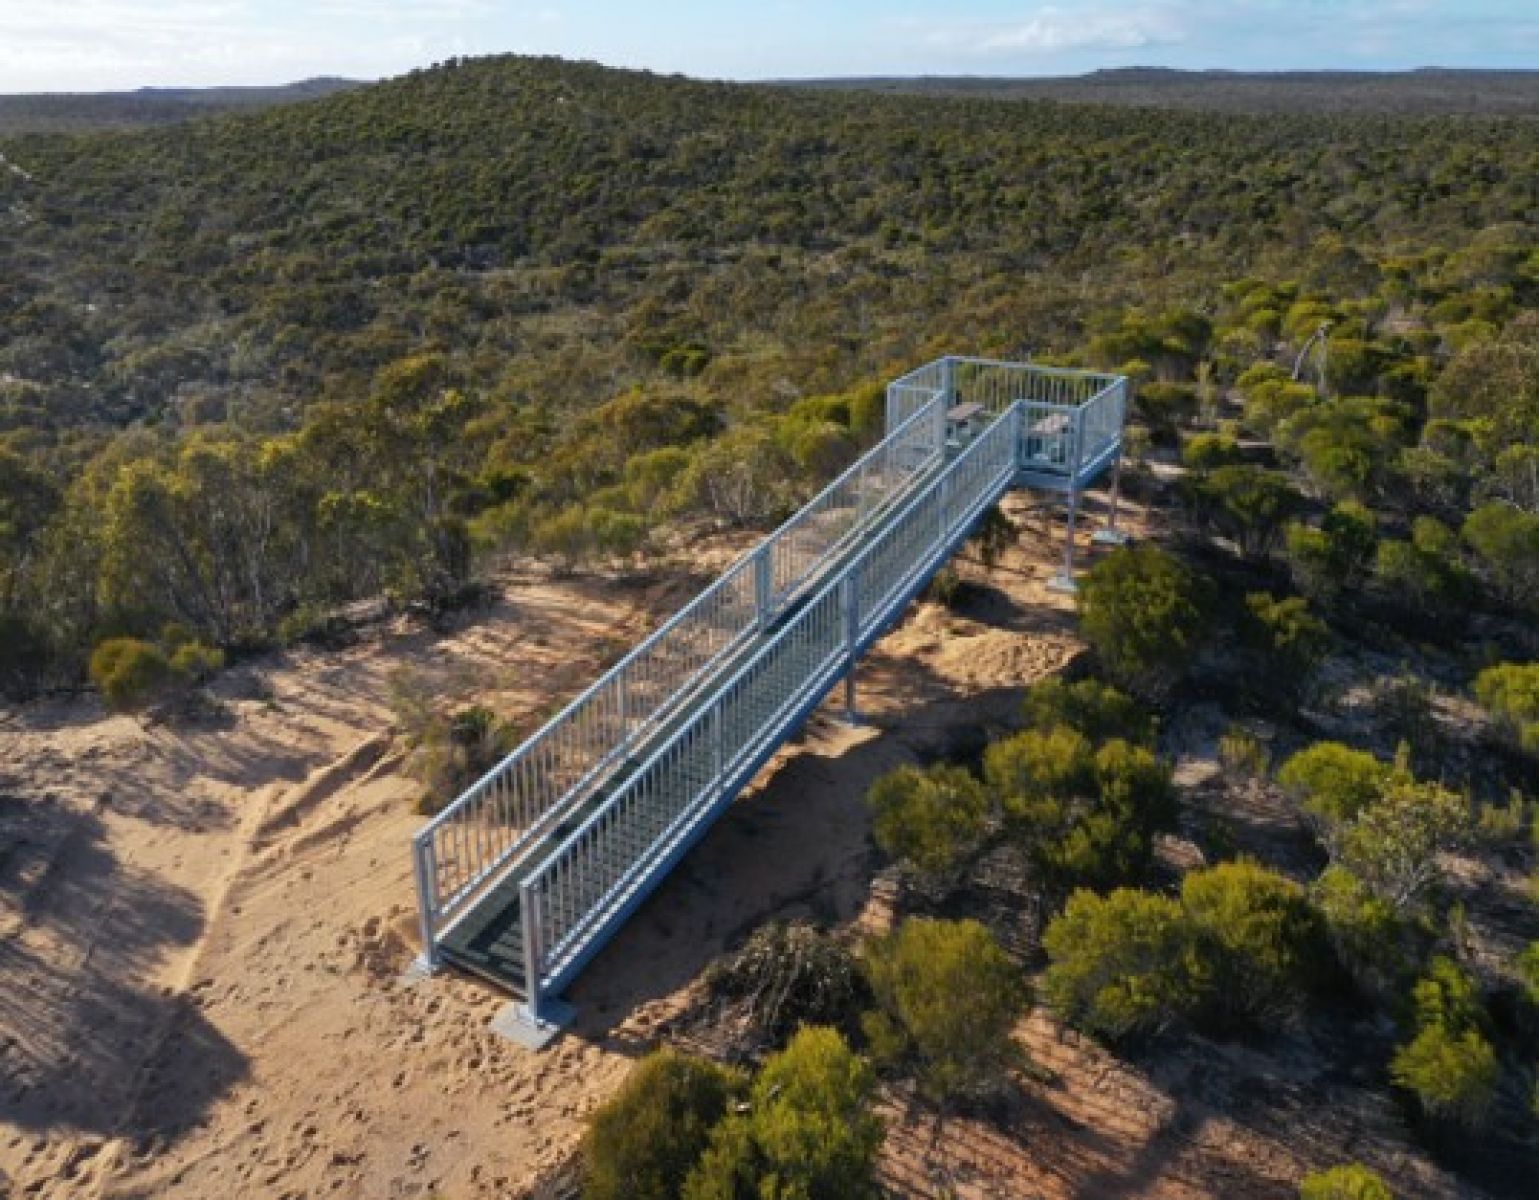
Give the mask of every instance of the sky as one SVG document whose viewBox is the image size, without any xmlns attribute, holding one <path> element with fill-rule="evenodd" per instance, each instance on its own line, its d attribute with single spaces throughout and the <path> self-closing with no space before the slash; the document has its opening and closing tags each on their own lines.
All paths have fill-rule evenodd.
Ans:
<svg viewBox="0 0 1539 1200">
<path fill-rule="evenodd" d="M 1061 75 L 1126 65 L 1236 69 L 1399 69 L 1415 67 L 1539 67 L 1539 0 L 1100 0 L 1027 3 L 992 0 L 686 0 L 679 2 L 525 0 L 0 0 L 0 92 L 119 90 L 139 87 L 281 83 L 325 74 L 376 79 L 457 56 L 510 52 L 550 54 L 711 78 L 749 79 L 862 75 Z"/>
</svg>

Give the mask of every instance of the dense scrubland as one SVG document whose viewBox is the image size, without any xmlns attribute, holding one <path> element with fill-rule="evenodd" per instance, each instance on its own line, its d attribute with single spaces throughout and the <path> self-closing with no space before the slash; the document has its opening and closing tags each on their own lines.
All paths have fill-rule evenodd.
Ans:
<svg viewBox="0 0 1539 1200">
<path fill-rule="evenodd" d="M 586 1154 L 592 1196 L 855 1196 L 871 1188 L 873 1089 L 898 1084 L 939 1113 L 999 1113 L 1038 1077 L 1012 1032 L 1033 1002 L 1131 1057 L 1196 1036 L 1266 1045 L 1284 1029 L 1339 1047 L 1401 1108 L 1408 1135 L 1472 1187 L 1518 1196 L 1539 1162 L 1539 290 L 1539 126 L 1521 119 L 1204 113 L 700 84 L 539 60 L 461 61 L 320 101 L 144 134 L 10 138 L 0 190 L 0 684 L 18 695 L 92 675 L 112 702 L 130 707 L 204 679 L 227 656 L 328 632 L 347 603 L 379 595 L 433 612 L 471 601 L 484 571 L 515 554 L 567 571 L 639 563 L 692 523 L 757 529 L 784 513 L 878 431 L 882 379 L 942 351 L 1010 354 L 1125 371 L 1136 383 L 1127 490 L 1170 520 L 1171 538 L 1105 556 L 1083 580 L 1078 621 L 1093 658 L 1085 678 L 1034 688 L 1017 724 L 974 759 L 906 768 L 871 790 L 875 837 L 902 882 L 904 921 L 860 946 L 813 929 L 766 930 L 708 982 L 747 1003 L 753 1039 L 726 1065 L 671 1053 L 647 1062 L 593 1125 Z M 1217 795 L 1196 796 L 1170 765 L 1196 709 L 1222 714 Z M 1349 1165 L 1303 1184 L 1308 1197 L 1386 1195 L 1383 1163 Z M 1227 814 L 1258 794 L 1275 799 L 1298 838 L 1248 840 Z M 985 860 L 1014 880 L 1008 930 L 975 902 Z M 1329 354 L 1295 359 L 1326 324 Z"/>
</svg>

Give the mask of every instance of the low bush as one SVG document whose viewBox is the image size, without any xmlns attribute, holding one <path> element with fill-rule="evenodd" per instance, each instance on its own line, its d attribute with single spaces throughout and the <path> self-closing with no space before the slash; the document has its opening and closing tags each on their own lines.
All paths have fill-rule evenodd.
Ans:
<svg viewBox="0 0 1539 1200">
<path fill-rule="evenodd" d="M 1156 1034 L 1197 1008 L 1202 988 L 1202 973 L 1193 932 L 1179 900 L 1135 889 L 1121 888 L 1104 897 L 1083 889 L 1073 894 L 1063 912 L 1044 930 L 1043 945 L 1051 963 L 1040 981 L 1044 999 L 1066 1022 L 1113 1041 Z"/>
<path fill-rule="evenodd" d="M 1302 886 L 1253 862 L 1241 860 L 1190 873 L 1182 885 L 1182 906 L 1193 928 L 1202 962 L 1209 1017 L 1215 1025 L 1259 1027 L 1294 1016 L 1303 1007 L 1308 991 L 1320 981 L 1326 952 L 1322 925 Z"/>
<path fill-rule="evenodd" d="M 866 1031 L 877 1059 L 892 1064 L 913 1062 L 924 1090 L 940 1102 L 979 1096 L 1000 1085 L 1007 1068 L 1021 1055 L 1010 1033 L 1030 1002 L 1030 993 L 1021 972 L 982 925 L 972 920 L 953 922 L 912 917 L 887 936 L 868 942 L 862 959 L 878 1007 L 865 1018 Z"/>
<path fill-rule="evenodd" d="M 1136 695 L 1157 700 L 1166 695 L 1189 668 L 1205 635 L 1207 620 L 1204 588 L 1198 578 L 1174 557 L 1150 545 L 1123 549 L 1100 561 L 1086 573 L 1078 595 L 1081 628 L 1111 679 Z"/>
<path fill-rule="evenodd" d="M 1062 727 L 1071 728 L 1094 743 L 1117 737 L 1138 745 L 1151 745 L 1154 734 L 1154 722 L 1146 710 L 1125 693 L 1106 683 L 1089 678 L 1070 683 L 1056 676 L 1032 685 L 1023 706 L 1027 727 L 1041 731 Z"/>
<path fill-rule="evenodd" d="M 745 1087 L 740 1073 L 665 1048 L 652 1054 L 636 1066 L 616 1095 L 591 1115 L 583 1147 L 585 1167 L 584 1200 L 673 1200 L 705 1150 L 712 1131 Z"/>
<path fill-rule="evenodd" d="M 878 1195 L 874 1162 L 883 1137 L 882 1124 L 871 1108 L 875 1080 L 871 1070 L 835 1030 L 809 1026 L 799 1032 L 784 1051 L 769 1058 L 752 1084 L 745 1109 L 730 1114 L 712 1130 L 709 1144 L 679 1193 L 685 1200 L 741 1200 L 752 1196 L 778 1200 L 867 1200 Z"/>
<path fill-rule="evenodd" d="M 925 884 L 940 890 L 947 888 L 974 857 L 987 832 L 990 808 L 985 789 L 967 770 L 942 763 L 925 769 L 905 765 L 875 781 L 866 799 L 873 812 L 874 837 L 884 852 L 910 866 Z"/>
<path fill-rule="evenodd" d="M 1468 1127 L 1483 1123 L 1494 1101 L 1500 1068 L 1493 1048 L 1483 1033 L 1484 1011 L 1475 980 L 1451 960 L 1438 956 L 1412 990 L 1412 1004 L 1415 1035 L 1397 1051 L 1391 1063 L 1391 1075 L 1395 1082 L 1415 1095 L 1424 1113 L 1436 1119 Z"/>
<path fill-rule="evenodd" d="M 1351 821 L 1382 795 L 1391 775 L 1391 767 L 1366 752 L 1355 750 L 1340 743 L 1327 741 L 1315 744 L 1291 756 L 1279 770 L 1278 781 L 1298 798 L 1309 812 L 1327 822 Z"/>
<path fill-rule="evenodd" d="M 1375 1172 L 1358 1164 L 1347 1164 L 1309 1175 L 1300 1182 L 1299 1200 L 1394 1200 L 1393 1194 L 1383 1179 Z"/>
</svg>

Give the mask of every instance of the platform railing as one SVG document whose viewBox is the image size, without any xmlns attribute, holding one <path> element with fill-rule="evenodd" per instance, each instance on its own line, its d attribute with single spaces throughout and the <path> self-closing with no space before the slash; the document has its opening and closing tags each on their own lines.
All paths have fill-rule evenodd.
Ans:
<svg viewBox="0 0 1539 1200">
<path fill-rule="evenodd" d="M 943 562 L 981 514 L 1007 490 L 1015 478 L 1027 406 L 1015 402 L 1004 411 L 955 460 L 913 491 L 863 550 L 816 590 L 746 663 L 694 705 L 688 719 L 520 883 L 527 1004 L 538 1018 L 542 1000 L 563 988 L 604 940 L 606 932 L 621 922 L 788 733 L 802 719 Z"/>
<path fill-rule="evenodd" d="M 719 661 L 760 630 L 816 578 L 841 545 L 908 491 L 914 479 L 937 466 L 944 449 L 944 396 L 935 393 L 763 543 L 731 565 L 721 577 L 430 821 L 414 838 L 413 853 L 425 959 L 435 965 L 439 935 L 507 865 L 553 828 L 562 813 L 625 760 L 626 756 Z"/>
</svg>

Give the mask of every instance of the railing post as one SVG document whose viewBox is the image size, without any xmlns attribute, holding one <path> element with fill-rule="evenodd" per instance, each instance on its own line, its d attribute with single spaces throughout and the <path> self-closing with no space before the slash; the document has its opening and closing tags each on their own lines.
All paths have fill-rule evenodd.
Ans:
<svg viewBox="0 0 1539 1200">
<path fill-rule="evenodd" d="M 766 542 L 761 546 L 754 559 L 755 596 L 757 623 L 761 631 L 768 626 L 773 597 L 772 558 L 773 542 Z"/>
<path fill-rule="evenodd" d="M 719 698 L 712 710 L 712 720 L 713 730 L 712 735 L 714 766 L 713 777 L 716 787 L 720 788 L 724 784 L 723 773 L 726 760 L 724 742 L 724 723 L 722 713 L 722 704 Z"/>
<path fill-rule="evenodd" d="M 541 986 L 541 964 L 542 956 L 539 944 L 539 930 L 541 924 L 537 910 L 539 901 L 538 888 L 527 880 L 520 886 L 521 902 L 520 918 L 525 969 L 526 1006 L 533 1021 L 538 1024 L 544 1020 L 543 1007 L 543 990 Z"/>
<path fill-rule="evenodd" d="M 954 406 L 955 394 L 955 374 L 956 360 L 951 356 L 946 356 L 941 361 L 943 409 Z"/>
<path fill-rule="evenodd" d="M 434 897 L 436 874 L 431 832 L 425 838 L 414 839 L 413 846 L 414 873 L 419 909 L 419 922 L 422 950 L 419 961 L 429 972 L 436 971 L 441 964 L 436 938 L 436 927 Z"/>
<path fill-rule="evenodd" d="M 859 718 L 857 706 L 856 665 L 858 658 L 860 630 L 858 585 L 859 577 L 859 562 L 852 567 L 841 584 L 841 597 L 844 617 L 847 666 L 845 676 L 845 722 L 852 726 L 858 724 Z"/>
</svg>

